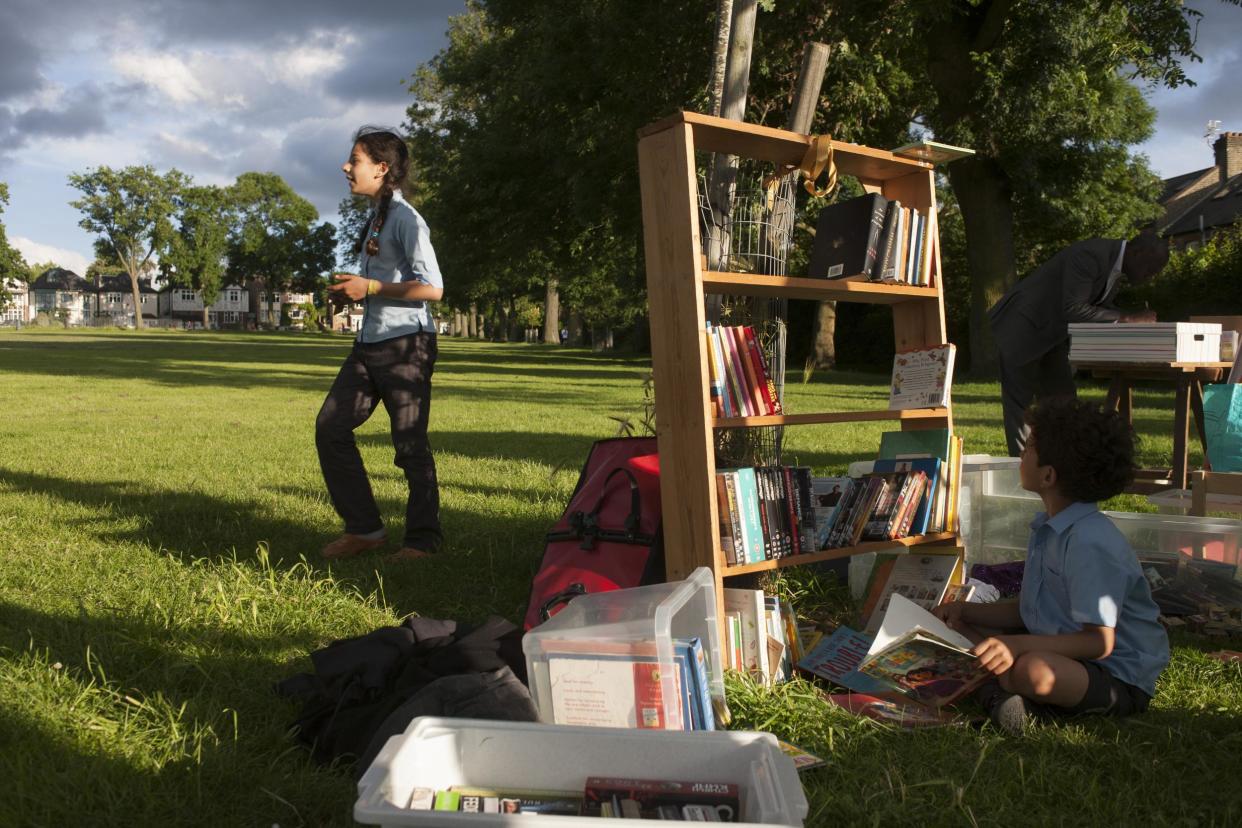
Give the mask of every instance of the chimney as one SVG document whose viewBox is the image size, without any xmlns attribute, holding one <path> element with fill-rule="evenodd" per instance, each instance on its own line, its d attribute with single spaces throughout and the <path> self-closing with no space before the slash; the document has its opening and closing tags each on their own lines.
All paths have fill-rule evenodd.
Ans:
<svg viewBox="0 0 1242 828">
<path fill-rule="evenodd" d="M 1219 170 L 1221 182 L 1242 173 L 1242 132 L 1225 132 L 1220 134 L 1213 146 L 1214 146 L 1216 164 Z"/>
</svg>

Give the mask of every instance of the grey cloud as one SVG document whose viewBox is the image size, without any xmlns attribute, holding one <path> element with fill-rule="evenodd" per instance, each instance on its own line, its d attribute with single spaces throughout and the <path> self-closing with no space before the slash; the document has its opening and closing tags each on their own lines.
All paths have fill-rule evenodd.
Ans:
<svg viewBox="0 0 1242 828">
<path fill-rule="evenodd" d="M 327 81 L 326 91 L 344 101 L 409 102 L 409 94 L 402 82 L 413 74 L 417 64 L 411 62 L 411 55 L 423 55 L 425 60 L 434 55 L 443 40 L 443 20 L 440 26 L 426 26 L 409 31 L 393 31 L 370 35 L 367 46 L 367 59 L 350 62 Z"/>
<path fill-rule="evenodd" d="M 109 106 L 107 94 L 94 84 L 84 84 L 69 91 L 55 108 L 33 107 L 22 111 L 15 119 L 15 131 L 26 137 L 44 136 L 53 137 L 77 137 L 102 132 L 106 129 L 105 113 Z"/>
<path fill-rule="evenodd" d="M 35 91 L 45 83 L 39 71 L 40 54 L 31 41 L 22 34 L 21 22 L 16 8 L 0 5 L 0 102 Z"/>
</svg>

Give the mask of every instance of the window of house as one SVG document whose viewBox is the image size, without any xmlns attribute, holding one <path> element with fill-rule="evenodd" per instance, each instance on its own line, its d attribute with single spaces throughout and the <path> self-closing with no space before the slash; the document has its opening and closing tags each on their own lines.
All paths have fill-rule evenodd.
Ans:
<svg viewBox="0 0 1242 828">
<path fill-rule="evenodd" d="M 193 302 L 196 298 L 194 291 L 190 290 L 181 290 L 179 293 L 179 297 L 181 301 L 189 302 Z"/>
<path fill-rule="evenodd" d="M 228 296 L 229 302 L 236 303 L 240 301 L 240 291 L 236 290 L 230 290 Z"/>
<path fill-rule="evenodd" d="M 65 292 L 60 294 L 60 302 L 64 305 L 68 305 L 74 302 L 74 294 Z"/>
<path fill-rule="evenodd" d="M 107 301 L 110 303 L 121 303 L 123 300 L 122 294 L 118 293 L 109 293 L 107 296 Z"/>
</svg>

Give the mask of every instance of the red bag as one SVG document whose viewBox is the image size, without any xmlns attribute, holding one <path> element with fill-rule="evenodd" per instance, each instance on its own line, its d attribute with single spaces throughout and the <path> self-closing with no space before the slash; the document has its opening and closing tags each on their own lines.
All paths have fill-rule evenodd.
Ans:
<svg viewBox="0 0 1242 828">
<path fill-rule="evenodd" d="M 664 562 L 661 542 L 659 472 L 655 438 L 619 438 L 595 442 L 582 470 L 575 491 L 559 521 L 546 536 L 545 553 L 534 579 L 524 625 L 526 631 L 543 622 L 575 596 L 663 582 Z"/>
</svg>

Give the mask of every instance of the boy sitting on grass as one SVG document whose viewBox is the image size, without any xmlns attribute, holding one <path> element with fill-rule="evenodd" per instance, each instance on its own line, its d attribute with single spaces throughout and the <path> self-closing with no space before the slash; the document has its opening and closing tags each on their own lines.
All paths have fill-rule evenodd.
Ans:
<svg viewBox="0 0 1242 828">
<path fill-rule="evenodd" d="M 978 696 L 995 724 L 1006 733 L 1018 733 L 1041 713 L 1123 715 L 1144 712 L 1154 694 L 1156 681 L 1169 659 L 1169 644 L 1146 579 L 1126 538 L 1098 508 L 1096 503 L 1122 492 L 1133 477 L 1134 438 L 1129 425 L 1117 414 L 1071 398 L 1059 398 L 1028 409 L 1024 418 L 1031 431 L 1020 458 L 1021 486 L 1040 495 L 1046 509 L 1034 518 L 1019 599 L 989 604 L 954 602 L 935 609 L 935 614 L 973 641 L 981 665 L 997 677 L 980 688 Z M 982 628 L 1018 631 L 1014 634 L 986 635 Z"/>
</svg>

